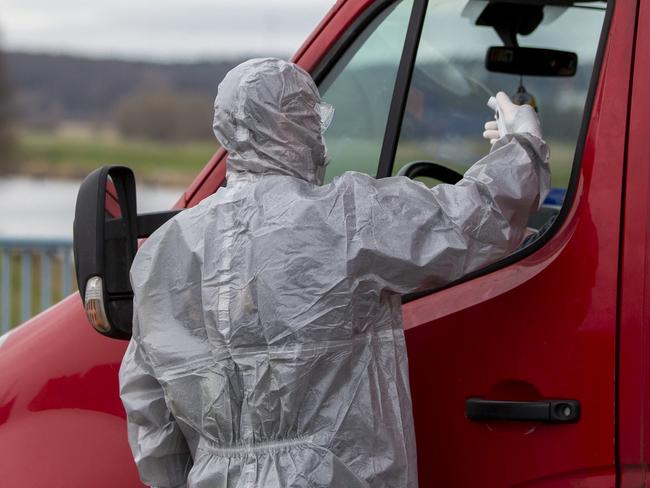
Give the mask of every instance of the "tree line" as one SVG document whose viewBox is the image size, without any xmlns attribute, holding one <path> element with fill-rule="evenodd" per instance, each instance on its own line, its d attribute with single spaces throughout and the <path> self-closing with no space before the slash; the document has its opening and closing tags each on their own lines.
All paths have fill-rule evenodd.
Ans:
<svg viewBox="0 0 650 488">
<path fill-rule="evenodd" d="M 9 76 L 15 88 L 21 126 L 34 130 L 52 130 L 63 121 L 73 121 L 91 127 L 108 127 L 117 129 L 122 136 L 160 141 L 186 141 L 212 138 L 211 125 L 213 101 L 218 83 L 229 69 L 239 63 L 241 59 L 193 63 L 160 63 L 81 58 L 76 56 L 20 53 L 8 53 Z"/>
</svg>

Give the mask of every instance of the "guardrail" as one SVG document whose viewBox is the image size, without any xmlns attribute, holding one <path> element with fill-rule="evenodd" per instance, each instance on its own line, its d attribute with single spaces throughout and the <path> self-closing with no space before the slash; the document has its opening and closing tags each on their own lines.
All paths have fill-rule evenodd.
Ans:
<svg viewBox="0 0 650 488">
<path fill-rule="evenodd" d="M 0 334 L 7 332 L 10 328 L 25 321 L 62 298 L 69 295 L 76 287 L 76 280 L 73 280 L 73 272 L 72 241 L 63 239 L 17 239 L 0 237 Z"/>
</svg>

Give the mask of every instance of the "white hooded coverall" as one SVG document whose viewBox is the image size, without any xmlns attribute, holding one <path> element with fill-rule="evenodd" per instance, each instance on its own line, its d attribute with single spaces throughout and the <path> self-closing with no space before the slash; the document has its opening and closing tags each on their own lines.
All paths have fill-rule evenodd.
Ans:
<svg viewBox="0 0 650 488">
<path fill-rule="evenodd" d="M 214 131 L 228 153 L 227 186 L 164 224 L 140 247 L 130 272 L 134 296 L 133 334 L 120 371 L 121 394 L 128 418 L 129 441 L 143 482 L 156 487 L 225 488 L 417 488 L 416 453 L 400 295 L 423 288 L 442 286 L 513 251 L 523 239 L 528 216 L 537 209 L 549 186 L 547 144 L 532 134 L 514 134 L 498 139 L 487 156 L 470 168 L 458 185 L 441 184 L 432 189 L 404 177 L 377 179 L 351 171 L 322 186 L 327 151 L 320 131 L 319 92 L 309 75 L 295 64 L 275 59 L 256 59 L 234 68 L 220 84 L 215 104 Z"/>
</svg>

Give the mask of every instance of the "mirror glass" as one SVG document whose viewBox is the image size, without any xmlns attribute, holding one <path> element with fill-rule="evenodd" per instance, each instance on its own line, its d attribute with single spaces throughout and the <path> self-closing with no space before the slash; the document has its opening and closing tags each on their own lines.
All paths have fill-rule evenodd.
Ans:
<svg viewBox="0 0 650 488">
<path fill-rule="evenodd" d="M 576 53 L 556 50 L 535 48 L 494 46 L 488 49 L 486 56 L 486 67 L 488 71 L 511 74 L 537 76 L 568 77 L 576 75 L 578 58 Z"/>
</svg>

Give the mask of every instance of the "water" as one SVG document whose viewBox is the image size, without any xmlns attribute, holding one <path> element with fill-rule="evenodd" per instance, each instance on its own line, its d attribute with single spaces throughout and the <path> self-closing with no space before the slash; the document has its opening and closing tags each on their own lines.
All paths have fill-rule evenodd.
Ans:
<svg viewBox="0 0 650 488">
<path fill-rule="evenodd" d="M 53 238 L 72 239 L 72 228 L 76 198 L 81 180 L 55 180 L 25 177 L 0 178 L 0 237 L 25 238 Z M 162 187 L 139 184 L 137 188 L 138 213 L 167 210 L 177 201 L 185 189 Z"/>
</svg>

